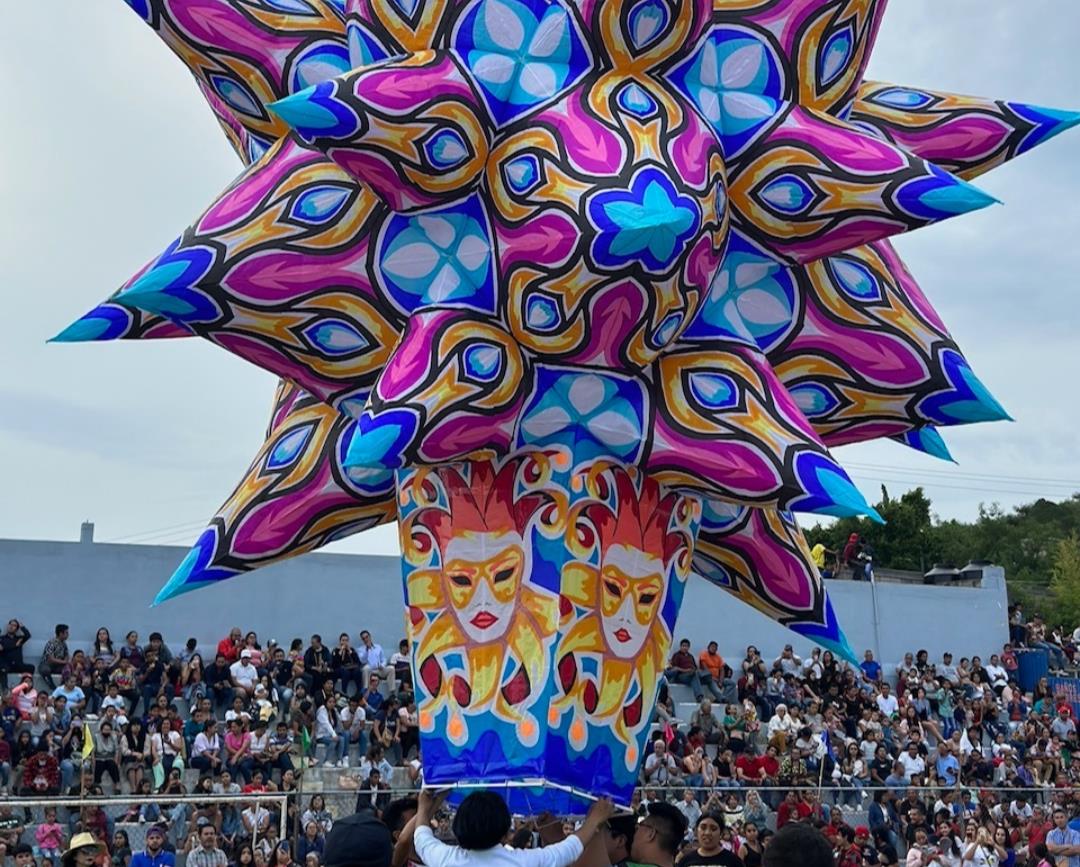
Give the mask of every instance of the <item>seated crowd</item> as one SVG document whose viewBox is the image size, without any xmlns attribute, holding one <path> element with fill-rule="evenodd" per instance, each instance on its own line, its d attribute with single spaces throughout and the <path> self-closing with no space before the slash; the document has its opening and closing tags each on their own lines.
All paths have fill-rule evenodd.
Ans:
<svg viewBox="0 0 1080 867">
<path fill-rule="evenodd" d="M 414 783 L 420 776 L 419 737 L 406 642 L 391 656 L 364 630 L 356 647 L 344 633 L 331 650 L 314 634 L 307 648 L 296 638 L 287 650 L 270 640 L 263 648 L 256 634 L 235 628 L 217 645 L 212 663 L 205 663 L 193 638 L 175 654 L 156 631 L 144 645 L 133 631 L 116 647 L 106 627 L 98 630 L 89 648 L 68 650 L 68 626 L 58 623 L 35 670 L 23 661 L 22 649 L 30 633 L 18 620 L 10 620 L 2 641 L 0 665 L 5 687 L 0 698 L 0 791 L 29 796 L 80 794 L 88 777 L 90 791 L 110 794 L 172 792 L 183 768 L 196 769 L 217 785 L 223 778 L 250 791 L 285 785 L 300 764 L 345 767 L 357 762 L 364 781 L 373 773 L 386 784 L 395 767 Z M 6 683 L 11 677 L 19 680 L 8 690 Z"/>
<path fill-rule="evenodd" d="M 906 867 L 967 867 L 966 848 L 985 844 L 995 857 L 974 867 L 1007 867 L 1038 854 L 1060 813 L 1063 828 L 1077 813 L 1080 757 L 1071 706 L 1043 680 L 1027 695 L 1018 685 L 1016 648 L 1061 640 L 1036 618 L 1015 628 L 1010 642 L 997 654 L 931 661 L 925 651 L 910 653 L 889 672 L 867 651 L 857 668 L 816 647 L 804 660 L 788 645 L 769 663 L 751 646 L 742 660 L 729 666 L 713 641 L 695 657 L 687 640 L 680 643 L 666 671 L 634 806 L 642 819 L 671 812 L 683 819 L 678 851 L 683 863 L 759 867 L 763 844 L 773 830 L 794 821 L 815 824 L 825 833 L 844 867 L 906 860 Z M 325 835 L 337 819 L 320 794 L 299 802 L 298 778 L 305 766 L 359 767 L 356 810 L 374 812 L 400 831 L 403 800 L 392 800 L 391 788 L 418 788 L 423 772 L 407 644 L 389 657 L 365 630 L 354 647 L 345 633 L 331 651 L 316 634 L 306 648 L 298 638 L 287 649 L 235 628 L 217 646 L 213 663 L 205 665 L 193 639 L 175 655 L 157 632 L 143 645 L 132 631 L 116 649 L 106 628 L 98 630 L 90 649 L 69 651 L 67 626 L 57 625 L 36 670 L 22 660 L 28 629 L 12 619 L 0 643 L 4 689 L 0 701 L 0 789 L 27 796 L 136 793 L 161 800 L 116 810 L 49 810 L 37 824 L 9 804 L 0 804 L 0 860 L 21 853 L 49 867 L 72 835 L 88 831 L 105 846 L 113 867 L 129 867 L 124 821 L 144 823 L 167 850 L 192 851 L 205 833 L 237 865 L 319 864 Z M 300 844 L 280 847 L 277 808 L 246 800 L 214 800 L 216 795 L 266 792 L 289 794 L 286 826 Z M 1056 669 L 1072 668 L 1077 646 L 1069 639 L 1053 645 Z M 531 846 L 541 839 L 539 826 L 516 823 L 512 833 Z M 689 714 L 674 702 L 674 684 L 683 685 L 696 700 Z M 191 792 L 184 786 L 184 768 L 199 771 Z M 170 796 L 191 794 L 207 801 L 169 802 Z M 433 825 L 449 836 L 449 813 Z"/>
</svg>

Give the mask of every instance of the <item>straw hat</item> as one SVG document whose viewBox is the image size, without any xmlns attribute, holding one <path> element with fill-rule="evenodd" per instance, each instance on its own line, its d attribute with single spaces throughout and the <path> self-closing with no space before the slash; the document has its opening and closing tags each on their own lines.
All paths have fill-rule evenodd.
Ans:
<svg viewBox="0 0 1080 867">
<path fill-rule="evenodd" d="M 106 850 L 105 844 L 99 841 L 90 833 L 83 832 L 73 836 L 70 842 L 69 848 L 63 854 L 61 859 L 64 867 L 69 867 L 73 862 L 75 852 L 80 849 L 93 847 L 100 853 Z"/>
</svg>

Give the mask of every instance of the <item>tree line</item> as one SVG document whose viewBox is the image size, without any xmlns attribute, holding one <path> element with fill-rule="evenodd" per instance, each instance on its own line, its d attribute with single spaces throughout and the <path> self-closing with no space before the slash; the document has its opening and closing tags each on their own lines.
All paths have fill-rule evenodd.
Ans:
<svg viewBox="0 0 1080 867">
<path fill-rule="evenodd" d="M 872 546 L 875 566 L 925 572 L 938 563 L 961 568 L 972 560 L 985 560 L 1004 567 L 1011 601 L 1024 602 L 1026 612 L 1041 611 L 1071 627 L 1080 624 L 1080 492 L 1060 503 L 1042 499 L 1006 511 L 997 504 L 980 505 L 976 521 L 941 520 L 933 513 L 931 502 L 920 486 L 894 499 L 882 485 L 882 500 L 874 505 L 887 523 L 879 525 L 866 518 L 844 518 L 827 525 L 810 526 L 805 533 L 811 546 L 820 541 L 832 550 L 841 551 L 851 533 L 857 533 Z"/>
</svg>

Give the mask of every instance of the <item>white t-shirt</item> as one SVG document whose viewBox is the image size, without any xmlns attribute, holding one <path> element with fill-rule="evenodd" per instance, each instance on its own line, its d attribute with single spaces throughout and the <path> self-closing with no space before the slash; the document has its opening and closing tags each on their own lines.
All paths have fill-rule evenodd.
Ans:
<svg viewBox="0 0 1080 867">
<path fill-rule="evenodd" d="M 887 716 L 891 716 L 898 712 L 899 706 L 898 701 L 895 695 L 890 693 L 888 696 L 883 695 L 879 695 L 876 700 L 877 706 L 881 713 Z"/>
<path fill-rule="evenodd" d="M 1003 666 L 998 665 L 988 664 L 985 669 L 990 678 L 991 685 L 996 687 L 1000 686 L 1004 687 L 1008 681 L 1008 676 L 1006 671 Z"/>
<path fill-rule="evenodd" d="M 258 673 L 256 668 L 249 660 L 249 664 L 245 666 L 241 661 L 234 662 L 230 667 L 230 674 L 239 684 L 247 689 L 252 689 L 258 677 Z"/>
<path fill-rule="evenodd" d="M 669 781 L 671 777 L 675 772 L 676 768 L 674 758 L 669 754 L 665 753 L 662 765 L 660 757 L 656 753 L 652 753 L 646 758 L 644 766 L 646 777 L 650 782 L 657 783 L 665 783 Z"/>
<path fill-rule="evenodd" d="M 998 867 L 999 861 L 1000 860 L 993 846 L 987 845 L 978 845 L 969 862 L 976 867 Z"/>
<path fill-rule="evenodd" d="M 419 859 L 428 867 L 567 867 L 583 854 L 584 848 L 579 838 L 575 834 L 558 843 L 538 849 L 519 850 L 499 845 L 487 850 L 467 850 L 455 845 L 449 845 L 436 839 L 430 827 L 421 825 L 414 833 L 414 846 Z"/>
<path fill-rule="evenodd" d="M 913 758 L 907 751 L 903 751 L 899 756 L 897 760 L 903 765 L 906 776 L 910 779 L 914 773 L 921 775 L 925 773 L 926 766 L 924 758 L 917 753 Z"/>
</svg>

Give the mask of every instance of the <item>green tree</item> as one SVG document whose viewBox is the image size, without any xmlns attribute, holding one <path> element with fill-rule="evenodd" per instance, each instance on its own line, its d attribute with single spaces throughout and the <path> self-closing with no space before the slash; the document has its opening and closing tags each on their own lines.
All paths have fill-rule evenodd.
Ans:
<svg viewBox="0 0 1080 867">
<path fill-rule="evenodd" d="M 1080 539 L 1074 531 L 1064 538 L 1058 540 L 1055 547 L 1051 572 L 1050 589 L 1054 604 L 1054 614 L 1053 621 L 1072 625 L 1080 622 Z"/>
<path fill-rule="evenodd" d="M 805 531 L 811 546 L 819 541 L 840 552 L 852 532 L 858 534 L 873 546 L 876 566 L 925 572 L 936 563 L 961 567 L 973 560 L 989 561 L 1004 567 L 1012 601 L 1023 601 L 1035 610 L 1045 605 L 1055 569 L 1066 569 L 1062 543 L 1071 551 L 1069 537 L 1080 537 L 1080 493 L 1058 503 L 1043 498 L 1006 512 L 998 503 L 982 504 L 975 522 L 943 521 L 932 512 L 932 504 L 920 487 L 893 499 L 883 487 L 881 502 L 875 506 L 887 522 L 883 526 L 864 518 L 844 518 L 826 526 L 814 525 Z M 1080 578 L 1071 590 L 1052 594 L 1063 605 L 1075 599 L 1076 614 L 1080 614 Z"/>
</svg>

